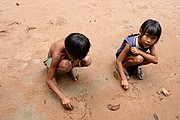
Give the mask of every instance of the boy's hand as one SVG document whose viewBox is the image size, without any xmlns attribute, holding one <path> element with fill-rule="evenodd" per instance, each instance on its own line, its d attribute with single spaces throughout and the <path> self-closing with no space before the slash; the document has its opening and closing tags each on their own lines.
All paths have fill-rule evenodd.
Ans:
<svg viewBox="0 0 180 120">
<path fill-rule="evenodd" d="M 70 100 L 69 100 L 66 98 L 62 98 L 61 100 L 64 107 L 67 109 L 73 110 L 74 108 L 75 107 L 71 104 Z"/>
<path fill-rule="evenodd" d="M 128 90 L 129 88 L 127 79 L 122 79 L 121 84 L 124 90 Z"/>
<path fill-rule="evenodd" d="M 72 67 L 78 66 L 81 67 L 80 60 L 74 60 L 72 64 Z"/>
<path fill-rule="evenodd" d="M 139 55 L 141 51 L 140 49 L 139 51 L 139 49 L 135 47 L 131 47 L 131 52 L 135 55 Z"/>
</svg>

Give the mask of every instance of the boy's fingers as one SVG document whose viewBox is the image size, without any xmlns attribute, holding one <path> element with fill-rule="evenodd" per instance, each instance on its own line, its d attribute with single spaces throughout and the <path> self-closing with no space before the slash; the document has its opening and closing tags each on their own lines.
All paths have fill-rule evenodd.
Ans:
<svg viewBox="0 0 180 120">
<path fill-rule="evenodd" d="M 70 104 L 69 103 L 70 106 L 69 107 L 71 110 L 74 109 L 74 106 Z"/>
<path fill-rule="evenodd" d="M 72 103 L 66 103 L 65 105 L 64 103 L 64 107 L 67 109 L 70 109 L 71 110 L 75 108 L 70 104 Z"/>
<path fill-rule="evenodd" d="M 72 109 L 74 109 L 74 107 L 75 106 L 71 105 Z"/>
<path fill-rule="evenodd" d="M 63 104 L 64 107 L 67 108 L 68 108 L 67 104 Z"/>
<path fill-rule="evenodd" d="M 70 104 L 72 103 L 68 103 L 69 110 L 70 108 L 72 110 L 74 107 Z"/>
<path fill-rule="evenodd" d="M 124 85 L 123 88 L 124 90 L 128 90 L 128 86 Z"/>
<path fill-rule="evenodd" d="M 71 110 L 75 108 L 74 107 L 71 103 L 68 103 L 69 107 Z"/>
</svg>

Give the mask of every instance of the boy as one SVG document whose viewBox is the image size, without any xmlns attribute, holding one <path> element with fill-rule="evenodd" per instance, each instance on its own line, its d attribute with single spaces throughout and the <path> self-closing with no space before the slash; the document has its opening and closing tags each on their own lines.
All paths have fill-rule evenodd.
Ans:
<svg viewBox="0 0 180 120">
<path fill-rule="evenodd" d="M 68 109 L 72 109 L 74 108 L 69 99 L 58 89 L 56 80 L 55 76 L 56 74 L 60 74 L 69 73 L 73 80 L 78 80 L 78 76 L 73 70 L 74 67 L 82 67 L 89 66 L 91 63 L 91 58 L 86 54 L 88 53 L 90 48 L 90 44 L 89 40 L 85 35 L 78 33 L 73 33 L 69 35 L 64 39 L 62 39 L 54 43 L 51 47 L 48 53 L 48 59 L 44 61 L 44 64 L 47 66 L 48 70 L 46 82 L 49 87 L 60 99 L 64 107 Z"/>
<path fill-rule="evenodd" d="M 119 73 L 122 79 L 121 86 L 122 84 L 123 89 L 127 90 L 128 88 L 128 80 L 130 79 L 129 74 L 131 74 L 136 75 L 138 79 L 143 80 L 144 78 L 144 74 L 143 76 L 142 69 L 138 66 L 146 65 L 152 63 L 157 64 L 158 62 L 158 54 L 156 48 L 155 50 L 155 46 L 159 39 L 161 35 L 161 31 L 162 31 L 161 27 L 158 21 L 150 19 L 148 19 L 142 24 L 139 30 L 139 34 L 131 35 L 126 38 L 125 38 L 123 42 L 119 48 L 116 53 L 116 58 L 117 58 L 116 62 L 116 66 L 115 66 Z M 149 50 L 149 52 L 146 51 Z"/>
</svg>

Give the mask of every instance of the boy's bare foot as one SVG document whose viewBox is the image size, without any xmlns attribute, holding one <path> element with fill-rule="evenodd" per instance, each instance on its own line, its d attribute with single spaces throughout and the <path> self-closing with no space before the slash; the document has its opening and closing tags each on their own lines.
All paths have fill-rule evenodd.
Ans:
<svg viewBox="0 0 180 120">
<path fill-rule="evenodd" d="M 79 80 L 79 74 L 78 76 L 76 69 L 75 71 L 74 69 L 70 71 L 69 74 L 71 78 L 75 81 Z"/>
<path fill-rule="evenodd" d="M 122 80 L 122 83 L 121 84 L 124 90 L 128 90 L 129 89 L 128 85 L 128 81 L 126 80 Z"/>
</svg>

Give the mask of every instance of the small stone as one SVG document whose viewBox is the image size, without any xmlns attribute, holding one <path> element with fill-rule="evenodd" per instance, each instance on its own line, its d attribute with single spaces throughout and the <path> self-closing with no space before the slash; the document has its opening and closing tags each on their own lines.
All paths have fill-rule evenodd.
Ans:
<svg viewBox="0 0 180 120">
<path fill-rule="evenodd" d="M 44 100 L 44 104 L 46 104 L 46 100 Z"/>
<path fill-rule="evenodd" d="M 19 6 L 19 3 L 16 3 L 17 6 Z"/>
</svg>

